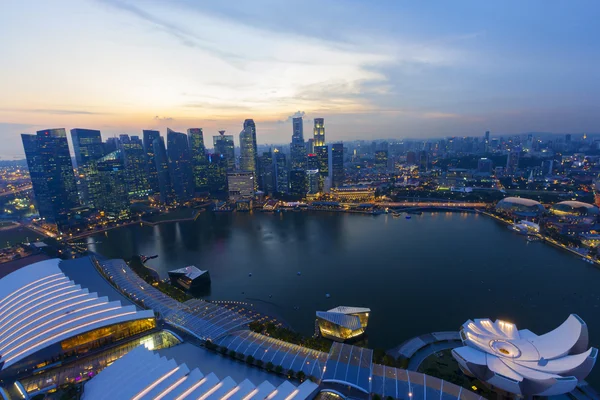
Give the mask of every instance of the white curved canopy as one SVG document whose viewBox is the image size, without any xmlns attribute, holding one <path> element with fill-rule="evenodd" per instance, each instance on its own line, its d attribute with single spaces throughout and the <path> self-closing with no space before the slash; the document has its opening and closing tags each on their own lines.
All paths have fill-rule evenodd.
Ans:
<svg viewBox="0 0 600 400">
<path fill-rule="evenodd" d="M 539 336 L 527 330 L 518 330 L 514 324 L 499 320 L 493 322 L 488 319 L 469 320 L 462 326 L 461 335 L 464 346 L 453 350 L 453 354 L 464 371 L 509 392 L 525 395 L 555 395 L 569 392 L 574 389 L 578 382 L 589 374 L 596 361 L 597 352 L 595 348 L 588 348 L 588 336 L 587 325 L 576 314 L 571 314 L 563 324 L 549 333 Z"/>
<path fill-rule="evenodd" d="M 59 268 L 60 259 L 51 259 L 32 264 L 22 268 L 0 279 L 0 371 L 38 351 L 68 338 L 108 325 L 144 318 L 154 318 L 152 310 L 136 311 L 134 306 L 123 307 L 119 301 L 109 302 L 106 297 L 98 297 L 96 293 L 89 293 L 87 289 L 74 284 Z"/>
</svg>

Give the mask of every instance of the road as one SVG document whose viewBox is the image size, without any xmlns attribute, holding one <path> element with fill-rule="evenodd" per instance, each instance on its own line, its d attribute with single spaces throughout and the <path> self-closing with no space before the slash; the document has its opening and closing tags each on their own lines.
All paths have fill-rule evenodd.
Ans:
<svg viewBox="0 0 600 400">
<path fill-rule="evenodd" d="M 377 205 L 385 207 L 434 207 L 457 208 L 483 208 L 489 205 L 486 203 L 481 203 L 459 202 L 385 202 L 383 203 L 377 203 Z"/>
<path fill-rule="evenodd" d="M 14 194 L 29 190 L 33 189 L 31 184 L 28 185 L 24 186 L 16 189 L 0 193 L 0 197 Z"/>
</svg>

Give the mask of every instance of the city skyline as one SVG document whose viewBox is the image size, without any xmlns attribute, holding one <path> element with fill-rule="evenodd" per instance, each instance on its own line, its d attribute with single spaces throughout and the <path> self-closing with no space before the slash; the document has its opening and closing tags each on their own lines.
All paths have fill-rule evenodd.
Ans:
<svg viewBox="0 0 600 400">
<path fill-rule="evenodd" d="M 244 4 L 193 4 L 185 1 L 148 3 L 105 0 L 51 4 L 12 3 L 0 17 L 0 33 L 15 40 L 2 43 L 3 54 L 9 62 L 0 67 L 0 83 L 5 90 L 0 97 L 0 136 L 4 144 L 0 158 L 24 158 L 18 135 L 52 127 L 99 129 L 105 138 L 122 134 L 137 135 L 143 129 L 184 131 L 191 127 L 202 127 L 209 137 L 221 130 L 238 133 L 240 122 L 251 117 L 259 127 L 258 143 L 288 143 L 292 116 L 326 119 L 328 141 L 382 138 L 426 138 L 450 136 L 479 136 L 486 131 L 506 135 L 530 132 L 597 133 L 600 120 L 597 73 L 593 68 L 600 56 L 593 49 L 598 30 L 592 18 L 599 5 L 590 1 L 576 3 L 516 2 L 500 5 L 469 2 L 430 5 L 383 2 L 373 5 L 332 1 L 324 3 L 310 2 L 292 14 L 281 4 L 265 0 Z"/>
</svg>

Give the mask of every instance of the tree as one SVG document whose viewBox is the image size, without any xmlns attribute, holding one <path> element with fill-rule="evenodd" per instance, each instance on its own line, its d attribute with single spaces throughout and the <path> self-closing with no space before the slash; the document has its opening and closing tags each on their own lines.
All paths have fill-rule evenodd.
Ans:
<svg viewBox="0 0 600 400">
<path fill-rule="evenodd" d="M 302 382 L 306 377 L 304 372 L 301 370 L 297 372 L 296 376 L 298 380 Z"/>
<path fill-rule="evenodd" d="M 246 363 L 251 364 L 255 363 L 254 362 L 254 358 L 250 353 L 246 358 Z"/>
<path fill-rule="evenodd" d="M 239 352 L 236 355 L 238 359 L 243 360 L 244 360 L 245 356 L 243 353 Z"/>
<path fill-rule="evenodd" d="M 381 400 L 381 397 L 377 394 L 373 394 L 373 395 L 372 399 L 375 400 Z"/>
<path fill-rule="evenodd" d="M 289 369 L 287 373 L 287 375 L 290 379 L 291 378 L 295 377 L 296 373 L 294 370 L 290 369 Z"/>
<path fill-rule="evenodd" d="M 272 362 L 268 361 L 270 362 L 267 362 L 266 366 L 265 366 L 268 371 L 272 371 L 274 366 Z"/>
<path fill-rule="evenodd" d="M 396 361 L 395 363 L 395 359 L 391 356 L 386 354 L 385 356 L 384 354 L 383 361 L 382 359 L 384 365 L 392 367 L 395 367 Z"/>
<path fill-rule="evenodd" d="M 258 359 L 256 360 L 256 364 L 259 368 L 263 366 L 264 362 L 262 360 Z"/>
<path fill-rule="evenodd" d="M 228 353 L 231 358 L 235 358 L 237 353 L 233 350 L 230 350 L 229 353 Z"/>
<path fill-rule="evenodd" d="M 275 372 L 278 374 L 281 374 L 283 371 L 283 367 L 281 365 L 277 365 L 275 368 Z"/>
<path fill-rule="evenodd" d="M 223 346 L 220 346 L 219 349 L 220 353 L 225 354 L 226 354 L 228 350 L 227 347 Z"/>
</svg>

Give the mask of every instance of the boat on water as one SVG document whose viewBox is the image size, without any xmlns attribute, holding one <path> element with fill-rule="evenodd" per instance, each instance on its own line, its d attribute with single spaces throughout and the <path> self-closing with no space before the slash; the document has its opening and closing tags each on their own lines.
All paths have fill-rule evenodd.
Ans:
<svg viewBox="0 0 600 400">
<path fill-rule="evenodd" d="M 397 212 L 393 211 L 391 213 L 393 217 L 393 218 L 397 218 L 401 217 L 401 214 Z"/>
<path fill-rule="evenodd" d="M 411 216 L 410 215 L 406 215 L 405 218 L 405 219 L 409 220 L 407 219 L 411 219 Z"/>
</svg>

